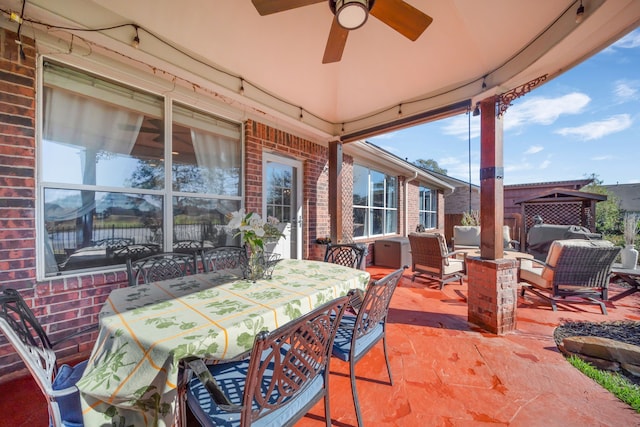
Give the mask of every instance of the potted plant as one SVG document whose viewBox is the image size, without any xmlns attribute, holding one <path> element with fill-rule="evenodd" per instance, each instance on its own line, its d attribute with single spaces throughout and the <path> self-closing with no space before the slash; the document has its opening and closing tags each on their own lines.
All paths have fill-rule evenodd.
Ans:
<svg viewBox="0 0 640 427">
<path fill-rule="evenodd" d="M 636 269 L 638 258 L 638 250 L 636 250 L 634 244 L 638 229 L 638 221 L 639 223 L 638 215 L 634 213 L 626 213 L 624 217 L 623 226 L 623 232 L 625 245 L 621 253 L 621 259 L 622 267 L 626 269 Z"/>
</svg>

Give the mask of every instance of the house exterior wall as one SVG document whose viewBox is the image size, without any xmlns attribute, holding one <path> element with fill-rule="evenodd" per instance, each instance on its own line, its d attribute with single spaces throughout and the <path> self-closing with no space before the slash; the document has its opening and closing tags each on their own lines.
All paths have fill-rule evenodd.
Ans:
<svg viewBox="0 0 640 427">
<path fill-rule="evenodd" d="M 444 197 L 445 202 L 444 214 L 460 214 L 469 211 L 469 186 L 460 187 L 456 187 L 454 191 Z M 471 197 L 471 210 L 480 210 L 480 196 L 478 187 L 473 187 Z"/>
<path fill-rule="evenodd" d="M 55 341 L 81 328 L 97 324 L 99 311 L 113 289 L 128 286 L 125 268 L 107 272 L 92 272 L 36 281 L 36 213 L 37 209 L 36 154 L 36 53 L 34 40 L 22 36 L 22 45 L 27 59 L 21 59 L 15 41 L 17 35 L 5 29 L 0 29 L 0 176 L 0 288 L 13 288 L 19 290 L 50 336 Z M 248 119 L 244 124 L 244 180 L 245 209 L 262 211 L 262 156 L 265 151 L 297 159 L 303 163 L 303 259 L 323 259 L 325 246 L 314 243 L 315 239 L 329 236 L 331 224 L 328 199 L 328 148 L 269 125 Z M 398 234 L 403 235 L 415 229 L 418 221 L 418 183 L 412 180 L 405 186 L 406 178 L 398 175 Z M 343 241 L 353 241 L 353 158 L 345 154 L 343 161 Z M 26 374 L 23 364 L 4 338 L 0 335 L 0 382 Z M 82 356 L 88 356 L 97 337 L 95 331 L 77 337 L 67 344 L 56 348 L 56 353 L 62 362 Z M 438 220 L 441 225 L 444 221 L 444 195 L 438 192 Z M 368 246 L 367 263 L 373 263 L 373 243 L 376 238 L 358 241 Z M 409 206 L 407 231 L 404 229 L 405 203 Z M 404 187 L 408 190 L 405 202 Z"/>
</svg>

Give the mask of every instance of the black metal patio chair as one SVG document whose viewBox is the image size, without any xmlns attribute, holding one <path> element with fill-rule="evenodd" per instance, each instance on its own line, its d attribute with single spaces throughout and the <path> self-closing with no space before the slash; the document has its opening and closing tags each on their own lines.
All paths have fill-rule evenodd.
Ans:
<svg viewBox="0 0 640 427">
<path fill-rule="evenodd" d="M 389 362 L 386 339 L 386 321 L 391 298 L 403 273 L 407 266 L 403 267 L 370 284 L 356 315 L 345 314 L 337 331 L 333 346 L 332 355 L 349 363 L 350 376 L 352 393 L 357 418 L 358 426 L 362 426 L 362 419 L 356 386 L 355 365 L 382 339 L 385 358 L 390 384 L 393 385 L 393 381 Z"/>
<path fill-rule="evenodd" d="M 250 358 L 236 362 L 221 363 L 205 366 L 200 359 L 190 364 L 197 375 L 188 382 L 187 403 L 196 419 L 204 426 L 249 426 L 253 424 L 267 426 L 292 426 L 318 402 L 324 398 L 326 426 L 331 427 L 329 396 L 329 368 L 331 348 L 336 331 L 349 297 L 345 296 L 329 302 L 271 332 L 263 331 L 256 336 Z"/>
<path fill-rule="evenodd" d="M 193 254 L 187 254 L 166 252 L 135 260 L 127 258 L 127 269 L 129 284 L 131 286 L 190 275 L 197 273 L 197 256 Z"/>
</svg>

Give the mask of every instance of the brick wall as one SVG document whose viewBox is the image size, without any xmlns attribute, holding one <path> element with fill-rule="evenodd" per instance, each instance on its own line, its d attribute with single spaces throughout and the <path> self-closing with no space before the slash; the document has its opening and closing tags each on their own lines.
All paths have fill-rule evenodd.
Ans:
<svg viewBox="0 0 640 427">
<path fill-rule="evenodd" d="M 469 211 L 469 186 L 466 187 L 456 187 L 454 191 L 445 197 L 445 205 L 444 214 L 460 214 Z M 480 199 L 479 188 L 473 187 L 471 196 L 471 210 L 479 210 L 480 206 Z"/>
<path fill-rule="evenodd" d="M 305 221 L 303 225 L 303 258 L 321 260 L 324 256 L 324 246 L 314 244 L 316 238 L 330 236 L 330 221 L 328 207 L 328 148 L 261 123 L 249 120 L 245 125 L 245 140 L 246 166 L 245 179 L 246 209 L 261 211 L 262 207 L 262 151 L 266 150 L 277 154 L 294 158 L 303 162 L 303 217 Z M 352 179 L 345 178 L 345 183 L 352 182 Z M 344 169 L 349 170 L 348 164 Z M 346 159 L 345 164 L 351 159 Z"/>
<path fill-rule="evenodd" d="M 97 324 L 97 314 L 110 291 L 126 282 L 126 272 L 90 275 L 81 277 L 59 278 L 36 283 L 36 222 L 35 141 L 35 49 L 33 40 L 23 36 L 22 40 L 25 59 L 21 59 L 16 42 L 17 34 L 0 28 L 0 288 L 13 288 L 19 290 L 45 328 L 52 341 L 56 341 L 81 327 Z M 0 379 L 5 380 L 25 373 L 24 366 L 4 337 L 0 335 Z M 78 357 L 78 353 L 90 353 L 96 333 L 89 333 L 56 347 L 58 356 L 61 360 Z"/>
</svg>

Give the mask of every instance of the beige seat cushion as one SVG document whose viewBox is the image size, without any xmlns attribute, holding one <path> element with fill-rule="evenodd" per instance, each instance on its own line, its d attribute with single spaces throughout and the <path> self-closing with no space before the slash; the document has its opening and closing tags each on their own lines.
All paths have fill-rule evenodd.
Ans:
<svg viewBox="0 0 640 427">
<path fill-rule="evenodd" d="M 449 264 L 444 266 L 443 273 L 446 274 L 450 274 L 458 272 L 462 272 L 464 269 L 464 261 L 462 260 L 457 259 L 453 259 L 449 258 Z"/>
<path fill-rule="evenodd" d="M 480 247 L 480 226 L 454 226 L 454 242 L 455 248 L 461 248 Z"/>
</svg>

